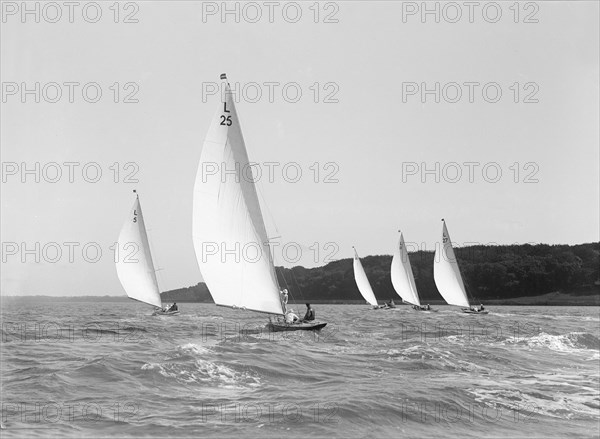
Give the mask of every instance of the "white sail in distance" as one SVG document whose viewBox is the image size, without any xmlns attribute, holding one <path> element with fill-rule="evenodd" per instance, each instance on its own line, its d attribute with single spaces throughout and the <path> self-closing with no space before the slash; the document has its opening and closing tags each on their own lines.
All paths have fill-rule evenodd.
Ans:
<svg viewBox="0 0 600 439">
<path fill-rule="evenodd" d="M 118 240 L 118 255 L 116 265 L 117 275 L 128 297 L 161 308 L 162 303 L 146 230 L 139 198 L 136 193 L 134 204 L 121 230 Z"/>
<path fill-rule="evenodd" d="M 203 145 L 194 188 L 193 201 L 193 240 L 197 261 L 203 278 L 216 304 L 221 305 L 280 315 L 284 313 L 265 226 L 238 116 L 229 84 L 225 83 L 225 97 L 219 104 L 210 126 Z M 225 75 L 221 75 L 221 79 L 226 81 Z"/>
<path fill-rule="evenodd" d="M 395 249 L 394 252 L 391 265 L 391 279 L 393 287 L 400 297 L 406 302 L 416 305 L 421 306 L 414 278 L 404 240 L 402 232 L 401 232 L 398 244 Z"/>
<path fill-rule="evenodd" d="M 360 260 L 358 255 L 355 249 L 354 250 L 355 254 L 353 264 L 354 274 L 356 283 L 360 292 L 364 298 L 370 305 L 374 306 L 378 306 L 377 301 Z"/>
<path fill-rule="evenodd" d="M 442 220 L 443 224 L 442 237 L 442 244 L 436 248 L 434 259 L 434 280 L 437 288 L 442 296 L 448 304 L 464 307 L 470 307 L 465 288 L 446 225 L 444 220 Z"/>
</svg>

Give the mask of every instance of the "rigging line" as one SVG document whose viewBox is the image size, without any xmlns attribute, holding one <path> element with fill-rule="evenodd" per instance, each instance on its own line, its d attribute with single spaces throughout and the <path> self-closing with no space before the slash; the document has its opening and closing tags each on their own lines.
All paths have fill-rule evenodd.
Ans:
<svg viewBox="0 0 600 439">
<path fill-rule="evenodd" d="M 464 286 L 465 286 L 465 291 L 467 295 L 467 299 L 469 302 L 471 307 L 471 303 L 473 306 L 477 302 L 476 297 L 472 293 L 472 289 L 471 287 L 464 276 L 462 270 L 461 272 L 459 267 L 460 274 L 462 278 Z"/>
<path fill-rule="evenodd" d="M 458 251 L 461 247 L 457 247 L 456 249 L 453 248 L 455 254 L 455 258 L 460 277 L 462 278 L 463 284 L 465 288 L 465 292 L 467 296 L 467 300 L 471 303 L 475 304 L 476 298 L 472 292 L 472 288 L 464 275 L 464 261 L 462 270 L 458 260 Z"/>
<path fill-rule="evenodd" d="M 472 289 L 471 287 L 464 276 L 462 272 L 461 271 L 461 276 L 463 280 L 463 285 L 464 283 L 466 294 L 467 292 L 467 298 L 471 300 L 474 305 L 476 301 L 477 303 L 476 297 L 472 293 Z"/>
<path fill-rule="evenodd" d="M 258 182 L 255 182 L 255 186 L 260 199 L 262 199 L 262 206 L 266 209 L 264 209 L 267 213 L 270 220 L 270 221 L 275 229 L 276 235 L 280 235 L 280 233 L 274 218 L 264 195 L 264 194 L 262 182 L 261 182 L 259 178 Z"/>
<path fill-rule="evenodd" d="M 293 279 L 296 284 L 296 286 L 299 292 L 303 299 L 304 299 L 304 295 L 303 294 L 299 283 L 293 271 L 293 267 L 292 269 L 290 269 L 292 276 Z"/>
<path fill-rule="evenodd" d="M 270 237 L 267 228 L 266 224 L 264 224 L 265 230 L 267 234 L 267 243 L 266 243 L 271 261 L 273 269 L 273 273 L 275 276 L 275 280 L 278 285 L 276 270 L 274 248 L 275 247 L 271 248 L 271 240 L 280 238 L 280 234 L 276 223 L 266 200 L 263 194 L 262 184 L 260 180 L 254 184 L 259 200 L 258 200 L 261 213 L 265 211 L 270 219 L 270 221 L 275 229 L 276 237 Z M 264 222 L 264 215 L 263 217 L 263 224 Z M 260 200 L 260 199 L 262 199 L 262 204 Z M 254 181 L 254 174 L 253 179 Z"/>
<path fill-rule="evenodd" d="M 281 274 L 285 284 L 285 287 L 288 288 L 288 294 L 289 292 L 289 285 L 285 277 L 285 274 L 283 270 L 283 267 L 279 267 L 280 271 Z"/>
<path fill-rule="evenodd" d="M 151 239 L 152 234 L 151 233 L 152 229 L 147 226 L 146 233 L 148 238 L 148 242 L 153 263 L 154 272 L 157 278 L 157 282 L 160 296 L 161 292 L 160 285 L 164 283 L 160 272 L 164 269 L 155 267 L 159 265 L 158 262 L 157 254 L 155 251 L 153 243 L 153 239 Z"/>
</svg>

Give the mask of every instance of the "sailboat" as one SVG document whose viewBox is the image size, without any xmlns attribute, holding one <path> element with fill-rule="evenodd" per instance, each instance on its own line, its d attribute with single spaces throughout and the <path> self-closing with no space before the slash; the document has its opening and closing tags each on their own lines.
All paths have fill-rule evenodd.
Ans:
<svg viewBox="0 0 600 439">
<path fill-rule="evenodd" d="M 353 269 L 356 283 L 358 287 L 359 291 L 365 300 L 371 305 L 373 309 L 385 308 L 385 305 L 379 305 L 373 291 L 365 272 L 357 252 L 353 246 L 354 252 Z"/>
<path fill-rule="evenodd" d="M 434 279 L 436 286 L 444 299 L 448 304 L 462 307 L 462 312 L 473 314 L 487 314 L 488 312 L 481 307 L 479 308 L 471 306 L 469 302 L 464 284 L 454 252 L 448 231 L 444 219 L 442 219 L 443 224 L 442 239 L 442 246 L 437 246 L 434 259 Z"/>
<path fill-rule="evenodd" d="M 419 311 L 438 311 L 433 309 L 428 305 L 421 305 L 408 255 L 404 240 L 403 235 L 399 230 L 400 236 L 399 241 L 394 251 L 391 266 L 391 279 L 393 287 L 398 294 L 404 301 L 413 305 L 413 309 Z"/>
<path fill-rule="evenodd" d="M 244 309 L 276 316 L 275 322 L 271 318 L 267 328 L 274 331 L 318 330 L 327 324 L 314 321 L 299 323 L 286 323 L 282 319 L 287 313 L 276 274 L 266 229 L 242 132 L 232 93 L 226 75 L 222 74 L 220 79 L 224 81 L 225 95 L 214 116 L 204 142 L 195 182 L 193 200 L 193 240 L 197 261 L 203 278 L 215 303 L 219 306 Z"/>
<path fill-rule="evenodd" d="M 128 297 L 155 307 L 154 315 L 174 315 L 179 314 L 178 310 L 167 311 L 163 309 L 156 274 L 153 263 L 146 229 L 138 193 L 134 190 L 136 197 L 133 207 L 122 228 L 118 240 L 118 255 L 116 262 L 117 275 Z"/>
</svg>

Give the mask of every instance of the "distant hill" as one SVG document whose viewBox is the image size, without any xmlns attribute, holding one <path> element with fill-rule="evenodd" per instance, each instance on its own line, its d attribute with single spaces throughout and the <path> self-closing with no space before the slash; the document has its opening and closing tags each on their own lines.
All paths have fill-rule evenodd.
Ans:
<svg viewBox="0 0 600 439">
<path fill-rule="evenodd" d="M 205 283 L 201 282 L 194 286 L 172 290 L 161 293 L 161 298 L 164 303 L 179 302 L 183 303 L 190 302 L 213 303 L 213 300 Z"/>
<path fill-rule="evenodd" d="M 497 303 L 505 301 L 515 303 L 514 298 L 541 296 L 550 293 L 562 293 L 561 297 L 578 296 L 597 296 L 574 300 L 574 304 L 597 303 L 600 292 L 600 242 L 576 245 L 544 245 L 472 246 L 454 249 L 470 296 L 479 301 L 491 300 Z M 363 301 L 354 280 L 352 258 L 330 262 L 325 266 L 309 269 L 299 266 L 291 268 L 276 267 L 280 286 L 289 288 L 293 299 L 299 301 L 338 302 Z M 433 263 L 434 253 L 430 251 L 418 251 L 409 255 L 418 290 L 423 302 L 444 303 L 433 282 Z M 390 280 L 391 255 L 379 255 L 360 258 L 377 298 L 382 301 L 396 296 Z M 162 297 L 164 302 L 213 302 L 208 289 L 203 282 L 194 286 L 163 292 Z"/>
</svg>

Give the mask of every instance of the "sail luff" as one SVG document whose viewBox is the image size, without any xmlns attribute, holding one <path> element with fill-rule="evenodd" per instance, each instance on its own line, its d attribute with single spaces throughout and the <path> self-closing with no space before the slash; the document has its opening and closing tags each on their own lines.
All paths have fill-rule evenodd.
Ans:
<svg viewBox="0 0 600 439">
<path fill-rule="evenodd" d="M 353 262 L 353 266 L 355 278 L 356 283 L 361 294 L 368 303 L 373 306 L 378 306 L 377 300 L 373 292 L 369 281 L 367 277 L 359 257 L 355 248 L 354 250 L 355 256 Z"/>
<path fill-rule="evenodd" d="M 442 241 L 442 245 L 437 247 L 434 258 L 434 280 L 437 288 L 442 296 L 448 304 L 457 306 L 470 307 L 463 281 L 455 255 L 447 228 L 444 220 L 443 220 Z"/>
<path fill-rule="evenodd" d="M 203 278 L 216 304 L 226 306 L 282 315 L 284 311 L 264 221 L 237 112 L 229 84 L 225 83 L 225 95 L 216 112 L 204 141 L 194 189 L 193 218 L 193 238 L 197 261 Z"/>
<path fill-rule="evenodd" d="M 398 244 L 394 251 L 391 266 L 391 279 L 393 287 L 399 296 L 406 302 L 419 306 L 421 305 L 418 294 L 409 258 L 402 233 L 401 232 Z"/>
<path fill-rule="evenodd" d="M 162 306 L 161 298 L 151 253 L 139 197 L 136 193 L 136 198 L 132 209 L 121 230 L 118 240 L 118 256 L 116 264 L 117 274 L 122 285 L 128 297 L 141 302 L 158 307 Z"/>
</svg>

